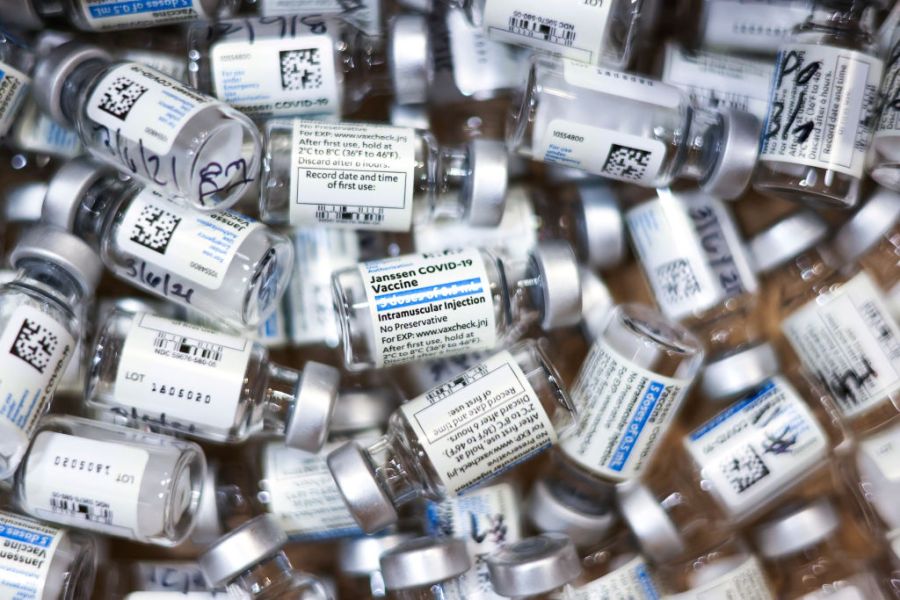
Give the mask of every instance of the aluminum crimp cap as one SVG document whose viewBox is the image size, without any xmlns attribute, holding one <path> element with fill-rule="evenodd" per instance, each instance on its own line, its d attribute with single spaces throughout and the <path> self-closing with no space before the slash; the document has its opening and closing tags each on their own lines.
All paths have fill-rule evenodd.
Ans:
<svg viewBox="0 0 900 600">
<path fill-rule="evenodd" d="M 71 128 L 75 125 L 68 121 L 63 113 L 61 101 L 65 90 L 65 85 L 69 77 L 80 65 L 92 60 L 113 61 L 112 57 L 102 49 L 91 45 L 73 41 L 62 44 L 56 47 L 38 61 L 34 71 L 32 86 L 32 95 L 38 106 L 56 122 L 67 127 Z"/>
<path fill-rule="evenodd" d="M 580 235 L 587 265 L 594 269 L 604 270 L 621 264 L 624 259 L 627 249 L 624 220 L 617 200 L 608 184 L 586 182 L 577 185 L 579 193 L 581 218 L 579 225 L 582 229 Z"/>
<path fill-rule="evenodd" d="M 410 533 L 399 533 L 380 536 L 365 536 L 342 540 L 338 550 L 338 563 L 340 572 L 355 576 L 364 576 L 381 570 L 380 557 L 387 551 L 415 537 Z"/>
<path fill-rule="evenodd" d="M 766 523 L 757 528 L 755 538 L 761 554 L 767 558 L 778 558 L 793 554 L 815 545 L 827 538 L 840 527 L 840 517 L 829 499 L 820 498 L 810 504 Z"/>
<path fill-rule="evenodd" d="M 508 151 L 505 143 L 493 140 L 475 139 L 468 145 L 468 161 L 471 174 L 466 180 L 464 192 L 468 199 L 470 208 L 468 222 L 471 227 L 495 227 L 500 224 L 505 211 L 508 182 Z"/>
<path fill-rule="evenodd" d="M 777 374 L 780 368 L 778 358 L 772 346 L 768 343 L 761 343 L 708 363 L 703 370 L 700 389 L 708 399 L 724 401 L 750 391 Z"/>
<path fill-rule="evenodd" d="M 250 569 L 255 565 L 279 553 L 289 538 L 272 515 L 266 514 L 254 518 L 220 539 L 198 557 L 199 566 L 207 582 L 213 589 L 222 587 L 237 576 Z"/>
<path fill-rule="evenodd" d="M 285 442 L 287 446 L 314 453 L 319 452 L 326 442 L 340 384 L 340 371 L 336 368 L 313 361 L 308 361 L 305 366 L 294 391 L 294 406 L 285 430 Z"/>
<path fill-rule="evenodd" d="M 872 247 L 895 226 L 900 218 L 900 193 L 885 189 L 879 189 L 854 215 L 851 219 L 838 229 L 832 240 L 832 249 L 842 264 L 833 266 L 839 267 L 856 261 Z"/>
<path fill-rule="evenodd" d="M 432 585 L 458 577 L 466 573 L 471 567 L 471 561 L 466 544 L 461 538 L 440 539 L 431 537 L 420 537 L 400 544 L 382 554 L 380 561 L 383 580 L 386 588 L 390 590 L 406 589 Z"/>
<path fill-rule="evenodd" d="M 539 479 L 532 488 L 527 507 L 527 514 L 531 523 L 542 533 L 564 533 L 578 547 L 588 547 L 599 543 L 617 521 L 614 511 L 610 510 L 594 514 L 581 511 L 577 507 L 571 506 L 555 495 L 545 481 Z"/>
<path fill-rule="evenodd" d="M 395 523 L 398 519 L 398 514 L 391 500 L 379 484 L 372 466 L 363 448 L 355 442 L 349 442 L 329 453 L 327 463 L 336 485 L 351 513 L 365 533 L 375 533 Z"/>
<path fill-rule="evenodd" d="M 757 235 L 749 242 L 749 249 L 758 273 L 765 273 L 773 270 L 820 243 L 828 235 L 828 226 L 825 221 L 814 212 L 807 210 L 802 210 L 783 219 Z"/>
<path fill-rule="evenodd" d="M 396 102 L 403 104 L 422 104 L 427 102 L 429 89 L 433 80 L 433 67 L 431 37 L 428 30 L 427 20 L 424 16 L 407 14 L 394 17 L 390 24 L 389 43 L 389 64 Z"/>
<path fill-rule="evenodd" d="M 43 202 L 41 219 L 44 223 L 72 231 L 75 221 L 83 197 L 93 185 L 103 177 L 114 175 L 115 171 L 110 168 L 97 163 L 86 157 L 79 157 L 69 161 L 61 166 L 50 180 Z"/>
<path fill-rule="evenodd" d="M 391 415 L 400 402 L 398 395 L 392 388 L 385 386 L 375 386 L 377 387 L 345 390 L 339 393 L 329 430 L 329 434 L 350 434 L 361 431 L 375 429 L 384 429 Z"/>
<path fill-rule="evenodd" d="M 501 596 L 514 597 L 543 593 L 557 589 L 579 577 L 582 572 L 581 561 L 574 544 L 566 535 L 558 533 L 547 533 L 508 544 L 488 555 L 486 561 L 494 591 Z"/>
<path fill-rule="evenodd" d="M 573 326 L 579 323 L 582 317 L 582 294 L 579 268 L 574 253 L 568 243 L 561 240 L 547 240 L 539 242 L 531 252 L 528 271 L 530 277 L 539 276 L 540 282 L 539 289 L 541 296 L 538 300 L 543 311 L 542 328 L 546 330 L 562 327 Z"/>
<path fill-rule="evenodd" d="M 663 563 L 677 559 L 685 553 L 686 547 L 677 528 L 648 488 L 638 480 L 630 480 L 617 486 L 617 496 L 620 513 L 641 547 L 643 553 L 653 561 Z"/>
<path fill-rule="evenodd" d="M 734 200 L 741 196 L 748 185 L 754 171 L 759 151 L 759 141 L 762 124 L 758 118 L 752 114 L 736 110 L 729 110 L 722 113 L 723 132 L 718 161 L 709 176 L 701 185 L 704 191 L 715 197 L 725 200 Z"/>
<path fill-rule="evenodd" d="M 16 269 L 22 261 L 29 259 L 38 259 L 58 265 L 70 274 L 77 282 L 84 296 L 91 295 L 99 282 L 103 271 L 103 265 L 97 253 L 81 239 L 60 228 L 42 225 L 31 228 L 24 234 L 10 254 L 10 264 Z"/>
</svg>

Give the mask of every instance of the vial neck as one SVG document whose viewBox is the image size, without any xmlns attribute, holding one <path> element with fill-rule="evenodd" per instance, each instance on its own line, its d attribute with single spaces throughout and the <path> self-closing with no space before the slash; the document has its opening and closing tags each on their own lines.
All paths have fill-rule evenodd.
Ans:
<svg viewBox="0 0 900 600">
<path fill-rule="evenodd" d="M 127 200 L 132 197 L 134 193 L 129 193 L 129 187 L 133 186 L 136 194 L 137 184 L 119 180 L 114 175 L 100 179 L 91 186 L 80 200 L 72 229 L 73 233 L 81 238 L 95 250 L 99 252 L 108 227 L 114 220 L 119 207 L 124 207 Z"/>
<path fill-rule="evenodd" d="M 430 194 L 429 209 L 429 220 L 461 220 L 467 216 L 470 203 L 470 185 L 471 167 L 468 154 L 465 150 L 453 148 L 440 148 L 437 153 L 433 179 L 433 187 L 434 193 Z"/>
<path fill-rule="evenodd" d="M 62 113 L 70 128 L 76 128 L 79 117 L 79 101 L 82 96 L 82 91 L 93 82 L 111 62 L 103 59 L 92 59 L 81 64 L 65 79 L 60 99 Z"/>
<path fill-rule="evenodd" d="M 302 373 L 299 371 L 275 364 L 269 363 L 267 367 L 266 388 L 264 393 L 263 412 L 263 419 L 264 429 L 279 434 L 284 433 L 291 418 L 296 404 L 296 397 L 297 389 Z"/>
<path fill-rule="evenodd" d="M 534 324 L 540 321 L 544 315 L 544 291 L 545 281 L 531 258 L 521 260 L 506 260 L 501 262 L 503 279 L 506 283 L 506 294 L 509 304 L 509 311 L 512 321 L 512 328 L 507 335 L 510 340 L 518 339 Z"/>
<path fill-rule="evenodd" d="M 389 65 L 384 37 L 369 36 L 353 28 L 347 27 L 342 35 L 341 52 L 341 62 L 345 79 L 345 93 L 351 100 L 350 109 L 369 96 L 389 95 L 393 93 L 393 81 Z"/>
<path fill-rule="evenodd" d="M 406 438 L 392 426 L 390 432 L 365 449 L 373 468 L 376 480 L 396 508 L 421 496 L 429 484 L 421 461 L 417 459 Z"/>
<path fill-rule="evenodd" d="M 282 591 L 291 586 L 294 578 L 293 568 L 288 558 L 283 551 L 257 564 L 251 569 L 243 573 L 231 583 L 255 598 L 268 597 L 277 597 L 271 594 Z"/>
<path fill-rule="evenodd" d="M 679 176 L 688 179 L 699 181 L 704 181 L 709 177 L 722 154 L 723 149 L 723 124 L 722 117 L 717 113 L 707 110 L 692 108 L 690 123 L 684 143 L 685 148 L 683 161 L 678 170 Z"/>
<path fill-rule="evenodd" d="M 45 260 L 33 259 L 22 260 L 17 275 L 16 282 L 20 285 L 35 289 L 52 298 L 63 305 L 72 308 L 80 307 L 83 299 L 83 290 L 76 280 L 69 272 L 58 265 Z"/>
</svg>

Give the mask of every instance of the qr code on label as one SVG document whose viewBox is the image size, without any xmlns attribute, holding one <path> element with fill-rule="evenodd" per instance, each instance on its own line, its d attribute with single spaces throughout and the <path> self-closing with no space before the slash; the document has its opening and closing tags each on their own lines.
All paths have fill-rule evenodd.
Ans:
<svg viewBox="0 0 900 600">
<path fill-rule="evenodd" d="M 40 373 L 44 373 L 59 343 L 58 337 L 35 321 L 25 318 L 9 352 L 9 353 L 21 359 Z"/>
<path fill-rule="evenodd" d="M 138 84 L 132 80 L 126 77 L 120 76 L 115 79 L 110 86 L 103 94 L 100 100 L 99 108 L 105 112 L 123 121 L 126 120 L 131 110 L 143 94 L 147 92 L 148 88 Z"/>
<path fill-rule="evenodd" d="M 292 91 L 316 89 L 322 87 L 323 83 L 322 67 L 319 49 L 315 48 L 284 51 L 280 51 L 280 57 L 281 79 L 282 89 Z"/>
<path fill-rule="evenodd" d="M 160 208 L 148 205 L 143 207 L 139 216 L 131 231 L 130 240 L 160 254 L 165 253 L 177 227 L 181 222 L 181 218 Z"/>
<path fill-rule="evenodd" d="M 639 182 L 643 180 L 652 157 L 652 152 L 633 148 L 616 144 L 612 144 L 610 152 L 602 170 L 603 174 L 622 180 Z"/>
<path fill-rule="evenodd" d="M 770 471 L 754 448 L 748 445 L 738 450 L 726 461 L 721 464 L 721 470 L 737 493 L 742 493 L 770 474 Z"/>
<path fill-rule="evenodd" d="M 660 283 L 661 290 L 665 302 L 674 303 L 683 301 L 700 292 L 700 286 L 689 262 L 685 259 L 677 259 L 656 268 L 656 278 Z"/>
</svg>

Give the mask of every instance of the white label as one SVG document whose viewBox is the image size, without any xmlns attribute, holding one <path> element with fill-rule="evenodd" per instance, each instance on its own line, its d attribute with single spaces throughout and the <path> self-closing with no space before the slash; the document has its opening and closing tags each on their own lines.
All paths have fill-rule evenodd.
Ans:
<svg viewBox="0 0 900 600">
<path fill-rule="evenodd" d="M 138 515 L 140 508 L 140 490 L 149 455 L 146 450 L 118 443 L 105 442 L 44 430 L 36 436 L 27 459 L 24 491 L 27 511 L 39 517 L 77 527 L 84 527 L 85 521 L 91 522 L 91 529 L 126 537 L 136 537 L 138 532 Z"/>
<path fill-rule="evenodd" d="M 853 417 L 886 400 L 900 389 L 900 327 L 893 319 L 883 299 L 868 274 L 862 272 L 828 295 L 816 298 L 783 321 L 781 329 L 806 368 L 826 384 L 839 408 L 846 417 Z"/>
<path fill-rule="evenodd" d="M 303 32 L 294 37 L 257 39 L 253 44 L 247 41 L 220 41 L 212 47 L 210 57 L 215 95 L 220 99 L 254 117 L 285 116 L 341 112 L 335 61 L 334 42 L 330 36 Z"/>
<path fill-rule="evenodd" d="M 675 195 L 660 191 L 658 200 L 647 202 L 629 211 L 626 218 L 630 234 L 644 271 L 651 285 L 657 302 L 665 315 L 673 320 L 680 320 L 723 303 L 728 299 L 746 293 L 755 293 L 758 284 L 748 259 L 746 250 L 731 216 L 722 202 L 701 193 Z"/>
<path fill-rule="evenodd" d="M 23 517 L 0 511 L 0 598 L 7 600 L 43 600 L 44 589 L 56 549 L 65 532 L 57 528 Z"/>
<path fill-rule="evenodd" d="M 572 589 L 562 597 L 566 600 L 657 600 L 661 597 L 645 559 L 638 556 L 623 566 L 578 588 Z"/>
<path fill-rule="evenodd" d="M 750 558 L 736 568 L 706 584 L 699 586 L 687 592 L 665 596 L 666 600 L 774 600 L 762 570 L 756 558 Z M 714 568 L 716 563 L 713 563 L 705 568 Z"/>
<path fill-rule="evenodd" d="M 900 527 L 900 503 L 896 502 L 900 494 L 900 425 L 895 424 L 884 430 L 860 440 L 856 458 L 856 465 L 860 480 L 865 483 L 866 498 L 875 509 L 888 528 Z"/>
<path fill-rule="evenodd" d="M 528 54 L 512 46 L 487 39 L 481 28 L 471 25 L 462 10 L 448 10 L 446 16 L 446 24 L 452 63 L 453 76 L 456 87 L 463 95 L 476 97 L 488 95 L 499 90 L 510 89 L 520 86 L 525 74 Z"/>
<path fill-rule="evenodd" d="M 184 59 L 177 56 L 161 52 L 156 52 L 140 50 L 126 50 L 121 53 L 122 59 L 130 61 L 140 63 L 172 78 L 179 81 L 184 82 L 187 69 L 187 65 Z"/>
<path fill-rule="evenodd" d="M 90 119 L 106 128 L 109 138 L 117 140 L 121 138 L 141 146 L 159 157 L 165 156 L 170 152 L 177 137 L 192 116 L 215 102 L 202 94 L 154 70 L 137 63 L 125 63 L 115 67 L 104 76 L 94 88 L 87 103 L 87 114 Z M 113 145 L 121 147 L 122 143 L 117 141 Z M 141 157 L 135 156 L 130 159 L 136 161 Z"/>
<path fill-rule="evenodd" d="M 496 41 L 532 47 L 586 63 L 597 64 L 601 62 L 605 44 L 606 28 L 613 0 L 557 0 L 551 3 L 544 0 L 486 0 L 484 8 L 484 26 L 490 37 Z"/>
<path fill-rule="evenodd" d="M 623 99 L 650 104 L 663 108 L 678 109 L 683 100 L 681 92 L 676 87 L 637 75 L 605 68 L 592 66 L 569 60 L 563 60 L 563 75 L 566 82 L 571 85 L 613 96 Z"/>
<path fill-rule="evenodd" d="M 705 0 L 706 18 L 703 30 L 703 45 L 770 54 L 774 54 L 783 39 L 787 37 L 796 25 L 802 24 L 812 11 L 813 5 L 812 0 Z"/>
<path fill-rule="evenodd" d="M 497 343 L 495 313 L 490 284 L 481 252 L 474 250 L 450 251 L 435 255 L 414 255 L 363 263 L 359 267 L 365 286 L 373 327 L 376 363 L 380 367 L 494 348 Z"/>
<path fill-rule="evenodd" d="M 867 437 L 859 442 L 859 451 L 867 455 L 878 468 L 884 478 L 888 480 L 900 483 L 900 427 L 894 426 L 882 432 Z"/>
<path fill-rule="evenodd" d="M 262 225 L 250 218 L 232 211 L 222 211 L 214 213 L 201 213 L 175 205 L 150 188 L 146 188 L 133 198 L 116 232 L 116 244 L 125 253 L 138 258 L 150 265 L 155 265 L 204 288 L 219 289 L 239 248 L 248 236 Z"/>
<path fill-rule="evenodd" d="M 551 447 L 557 440 L 556 432 L 538 397 L 512 355 L 504 351 L 492 357 L 476 367 L 425 394 L 402 405 L 400 409 L 413 430 L 449 494 L 462 493 Z"/>
<path fill-rule="evenodd" d="M 875 136 L 879 137 L 888 136 L 896 136 L 900 131 L 900 37 L 897 37 L 888 55 L 888 60 L 881 90 L 882 102 L 882 107 Z M 894 7 L 894 11 L 900 11 L 900 7 Z"/>
<path fill-rule="evenodd" d="M 755 393 L 737 402 L 685 437 L 684 442 L 686 448 L 701 470 L 703 477 L 728 513 L 736 517 L 772 499 L 796 483 L 827 455 L 828 443 L 826 435 L 806 404 L 785 380 L 777 376 Z"/>
<path fill-rule="evenodd" d="M 412 219 L 416 161 L 416 132 L 412 129 L 388 126 L 346 123 L 329 123 L 296 119 L 293 124 L 290 189 L 290 224 L 305 226 L 316 225 L 403 232 L 409 231 Z"/>
<path fill-rule="evenodd" d="M 566 455 L 589 470 L 616 480 L 626 480 L 637 476 L 648 463 L 679 410 L 689 381 L 665 377 L 642 368 L 627 360 L 601 339 L 594 343 L 572 387 L 571 396 L 578 413 L 577 426 L 561 440 L 561 448 Z"/>
<path fill-rule="evenodd" d="M 275 516 L 285 531 L 295 541 L 362 535 L 362 531 L 349 511 L 324 459 L 333 446 L 327 447 L 319 454 L 311 454 L 276 443 L 268 443 L 263 450 L 263 480 L 261 484 L 268 493 L 268 511 Z"/>
<path fill-rule="evenodd" d="M 27 100 L 23 108 L 20 117 L 15 123 L 13 130 L 13 142 L 19 149 L 40 154 L 47 154 L 67 158 L 72 158 L 81 154 L 83 150 L 77 133 L 58 124 L 37 107 L 35 102 Z"/>
<path fill-rule="evenodd" d="M 768 61 L 757 60 L 710 52 L 687 52 L 673 42 L 666 45 L 662 81 L 675 86 L 689 94 L 695 105 L 708 107 L 716 110 L 735 109 L 753 114 L 763 121 L 768 113 L 769 93 L 774 73 L 774 65 Z"/>
<path fill-rule="evenodd" d="M 236 414 L 253 345 L 251 341 L 189 324 L 174 321 L 139 312 L 134 318 L 120 356 L 114 391 L 115 409 L 125 411 L 124 416 L 163 424 L 169 428 L 190 431 L 213 431 L 226 437 L 235 424 Z"/>
<path fill-rule="evenodd" d="M 321 16 L 338 16 L 342 19 L 357 26 L 367 34 L 373 36 L 378 35 L 382 32 L 381 21 L 381 0 L 258 0 L 258 11 L 261 16 L 268 17 L 282 15 Z"/>
<path fill-rule="evenodd" d="M 22 305 L 15 310 L 6 322 L 0 340 L 0 422 L 5 436 L 9 434 L 8 424 L 22 432 L 22 438 L 29 438 L 48 406 L 69 361 L 76 349 L 77 342 L 64 326 L 53 319 L 49 314 L 29 305 Z M 4 442 L 10 440 L 0 440 L 0 449 L 6 449 Z"/>
<path fill-rule="evenodd" d="M 794 44 L 782 47 L 777 61 L 769 111 L 762 139 L 760 159 L 828 169 L 856 177 L 863 175 L 866 154 L 871 140 L 883 64 L 878 58 L 854 51 L 819 45 Z"/>
<path fill-rule="evenodd" d="M 19 110 L 25 101 L 31 81 L 25 74 L 5 64 L 0 61 L 0 138 L 6 135 L 11 128 Z"/>
<path fill-rule="evenodd" d="M 155 26 L 204 18 L 208 16 L 203 8 L 203 3 L 199 0 L 84 0 L 80 4 L 84 17 L 92 30 L 98 31 Z"/>
</svg>

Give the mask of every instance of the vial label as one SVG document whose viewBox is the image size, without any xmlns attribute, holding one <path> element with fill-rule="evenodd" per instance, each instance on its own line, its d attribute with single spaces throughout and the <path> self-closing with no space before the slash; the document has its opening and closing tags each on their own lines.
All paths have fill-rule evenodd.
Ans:
<svg viewBox="0 0 900 600">
<path fill-rule="evenodd" d="M 492 41 L 487 38 L 482 28 L 470 24 L 462 10 L 448 10 L 446 16 L 446 24 L 454 82 L 459 92 L 466 96 L 483 97 L 499 90 L 512 89 L 520 85 L 526 68 L 528 54 L 513 46 Z"/>
<path fill-rule="evenodd" d="M 744 50 L 755 53 L 771 54 L 792 31 L 795 26 L 803 23 L 813 10 L 813 1 L 806 0 L 706 0 L 702 41 L 704 46 Z"/>
<path fill-rule="evenodd" d="M 410 363 L 404 370 L 406 375 L 404 383 L 410 385 L 414 395 L 419 395 L 478 365 L 491 356 L 488 352 L 474 352 L 428 361 Z"/>
<path fill-rule="evenodd" d="M 886 480 L 900 483 L 900 427 L 895 426 L 884 431 L 869 436 L 859 442 L 859 450 L 872 461 Z"/>
<path fill-rule="evenodd" d="M 820 45 L 792 44 L 781 47 L 777 60 L 769 110 L 761 143 L 760 159 L 832 170 L 855 177 L 862 177 L 865 159 L 872 134 L 882 70 L 882 60 L 859 52 Z"/>
<path fill-rule="evenodd" d="M 280 302 L 270 316 L 255 330 L 250 333 L 251 339 L 269 348 L 278 348 L 289 344 L 284 302 Z"/>
<path fill-rule="evenodd" d="M 661 108 L 678 109 L 683 101 L 681 93 L 677 88 L 637 75 L 600 67 L 593 66 L 570 60 L 563 60 L 563 75 L 565 82 L 570 85 L 631 101 L 650 104 Z"/>
<path fill-rule="evenodd" d="M 774 67 L 771 62 L 738 57 L 726 54 L 707 52 L 687 52 L 675 43 L 668 43 L 665 48 L 665 56 L 662 79 L 664 83 L 675 86 L 688 94 L 695 105 L 717 110 L 732 109 L 748 112 L 764 121 L 768 113 L 769 93 L 774 73 Z"/>
<path fill-rule="evenodd" d="M 26 101 L 20 116 L 15 122 L 13 127 L 12 140 L 14 145 L 21 150 L 35 153 L 67 158 L 72 158 L 81 154 L 83 150 L 77 133 L 58 124 L 41 111 L 33 101 Z"/>
<path fill-rule="evenodd" d="M 208 17 L 200 0 L 85 0 L 79 3 L 89 28 L 95 31 L 102 31 L 140 27 L 149 27 L 199 19 Z"/>
<path fill-rule="evenodd" d="M 683 593 L 667 595 L 666 600 L 704 600 L 740 598 L 742 600 L 774 600 L 763 572 L 756 558 L 751 557 L 735 568 L 723 575 Z M 712 563 L 705 568 L 709 569 L 715 569 L 717 563 Z M 703 575 L 702 570 L 695 576 L 699 577 Z"/>
<path fill-rule="evenodd" d="M 494 348 L 497 343 L 495 313 L 490 284 L 482 255 L 477 249 L 432 254 L 414 255 L 362 263 L 359 267 L 364 284 L 373 326 L 376 365 L 380 367 Z"/>
<path fill-rule="evenodd" d="M 115 234 L 116 244 L 122 252 L 140 261 L 140 266 L 133 259 L 129 264 L 129 275 L 135 277 L 143 264 L 161 269 L 188 282 L 181 291 L 186 295 L 192 284 L 214 290 L 219 289 L 224 281 L 238 249 L 251 234 L 263 226 L 252 219 L 232 211 L 201 213 L 175 205 L 153 189 L 145 188 L 130 203 Z M 154 273 L 157 281 L 162 273 Z"/>
<path fill-rule="evenodd" d="M 723 507 L 733 516 L 741 515 L 773 498 L 807 474 L 827 455 L 828 441 L 825 433 L 806 404 L 785 380 L 777 376 L 752 395 L 736 402 L 687 436 L 683 442 Z"/>
<path fill-rule="evenodd" d="M 294 37 L 256 39 L 255 43 L 246 40 L 217 42 L 212 48 L 210 54 L 213 87 L 218 98 L 253 117 L 290 116 L 327 113 L 340 114 L 341 108 L 336 69 L 335 43 L 329 35 L 301 31 Z"/>
<path fill-rule="evenodd" d="M 290 188 L 290 221 L 292 225 L 307 226 L 322 225 L 332 227 L 403 232 L 409 231 L 412 219 L 416 161 L 416 133 L 413 129 L 389 126 L 347 123 L 332 123 L 295 119 L 293 123 Z"/>
<path fill-rule="evenodd" d="M 264 17 L 287 15 L 326 16 L 338 16 L 342 19 L 356 26 L 368 35 L 378 35 L 382 33 L 381 20 L 381 0 L 306 0 L 258 0 L 258 13 Z"/>
<path fill-rule="evenodd" d="M 56 550 L 65 533 L 63 530 L 23 517 L 0 511 L 0 597 L 12 600 L 43 600 L 44 590 Z"/>
<path fill-rule="evenodd" d="M 207 587 L 206 581 L 197 564 L 188 562 L 167 562 L 138 562 L 132 571 L 136 580 L 132 586 L 144 592 L 171 592 L 185 593 L 197 591 L 205 591 Z"/>
<path fill-rule="evenodd" d="M 896 136 L 900 131 L 900 39 L 898 39 L 891 48 L 881 91 L 882 101 L 882 108 L 876 131 L 875 137 Z"/>
<path fill-rule="evenodd" d="M 31 81 L 28 76 L 12 67 L 0 62 L 0 139 L 7 134 L 15 121 L 18 112 L 25 102 Z"/>
<path fill-rule="evenodd" d="M 555 430 L 538 397 L 523 372 L 510 353 L 505 351 L 491 357 L 480 365 L 399 407 L 449 494 L 460 494 L 553 446 L 557 438 Z"/>
<path fill-rule="evenodd" d="M 718 305 L 735 296 L 755 293 L 758 285 L 743 242 L 732 217 L 721 201 L 701 193 L 673 195 L 660 191 L 660 199 L 642 204 L 626 213 L 626 221 L 638 256 L 662 312 L 671 319 L 680 320 Z"/>
<path fill-rule="evenodd" d="M 615 599 L 642 600 L 659 600 L 661 595 L 653 578 L 646 562 L 642 557 L 638 556 L 610 573 L 572 590 L 569 594 L 565 596 L 565 600 L 592 600 Z"/>
<path fill-rule="evenodd" d="M 216 103 L 204 95 L 145 66 L 135 63 L 125 63 L 113 68 L 95 85 L 87 103 L 87 116 L 103 129 L 93 125 L 86 128 L 96 130 L 95 135 L 114 152 L 118 152 L 124 145 L 119 138 L 138 144 L 141 148 L 138 156 L 128 156 L 127 152 L 118 158 L 125 164 L 141 163 L 151 179 L 156 180 L 164 167 L 158 159 L 169 154 L 176 139 L 192 116 Z"/>
<path fill-rule="evenodd" d="M 293 541 L 325 539 L 364 535 L 349 511 L 331 475 L 324 457 L 337 445 L 329 445 L 319 454 L 311 454 L 276 443 L 269 443 L 263 449 L 263 480 L 259 483 L 268 501 L 268 511 L 275 517 Z"/>
<path fill-rule="evenodd" d="M 160 72 L 169 77 L 180 82 L 185 82 L 187 69 L 184 59 L 176 56 L 161 52 L 156 52 L 140 50 L 127 50 L 121 53 L 121 57 L 125 60 L 138 63 Z"/>
<path fill-rule="evenodd" d="M 20 430 L 22 439 L 28 438 L 45 412 L 70 359 L 77 347 L 77 342 L 67 329 L 48 314 L 31 305 L 20 305 L 6 321 L 0 340 L 0 421 L 5 436 L 9 434 L 9 424 L 15 430 Z"/>
<path fill-rule="evenodd" d="M 549 3 L 544 0 L 488 0 L 484 4 L 484 27 L 490 37 L 499 42 L 524 45 L 586 63 L 599 64 L 602 58 L 608 20 L 613 0 L 561 0 Z"/>
<path fill-rule="evenodd" d="M 30 513 L 42 518 L 84 529 L 86 520 L 91 528 L 108 534 L 134 538 L 139 530 L 140 488 L 149 457 L 148 451 L 123 444 L 99 441 L 51 431 L 43 431 L 36 436 L 27 459 L 24 487 L 25 506 Z"/>
<path fill-rule="evenodd" d="M 244 338 L 229 336 L 206 328 L 161 318 L 150 314 L 138 313 L 134 317 L 120 355 L 114 390 L 115 404 L 111 409 L 127 418 L 136 418 L 149 423 L 159 423 L 169 428 L 190 432 L 212 430 L 225 436 L 233 428 L 253 347 L 253 343 Z"/>
<path fill-rule="evenodd" d="M 862 272 L 828 295 L 815 298 L 782 322 L 782 331 L 806 368 L 826 384 L 835 402 L 845 417 L 853 417 L 884 401 L 900 390 L 900 327 L 893 319 L 879 291 L 867 273 Z"/>
</svg>

